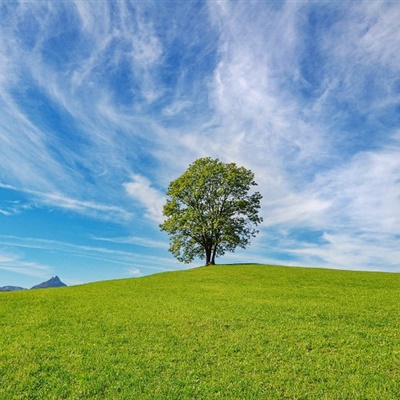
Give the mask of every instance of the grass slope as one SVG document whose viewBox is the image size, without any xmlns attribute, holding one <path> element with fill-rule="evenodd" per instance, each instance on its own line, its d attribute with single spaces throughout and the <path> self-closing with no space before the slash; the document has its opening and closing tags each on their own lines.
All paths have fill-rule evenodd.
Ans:
<svg viewBox="0 0 400 400">
<path fill-rule="evenodd" d="M 0 399 L 11 399 L 274 399 L 391 399 L 400 398 L 400 275 L 312 269 L 240 265 L 208 267 L 180 272 L 165 273 L 142 278 L 104 282 L 74 287 L 0 294 Z"/>
</svg>

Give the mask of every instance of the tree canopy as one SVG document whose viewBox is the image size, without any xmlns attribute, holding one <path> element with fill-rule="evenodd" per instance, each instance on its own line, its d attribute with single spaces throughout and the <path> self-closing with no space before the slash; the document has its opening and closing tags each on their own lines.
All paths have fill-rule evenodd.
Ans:
<svg viewBox="0 0 400 400">
<path fill-rule="evenodd" d="M 196 257 L 206 260 L 206 265 L 215 264 L 216 257 L 224 255 L 228 251 L 233 252 L 237 247 L 246 248 L 250 243 L 250 239 L 258 233 L 257 226 L 263 221 L 259 214 L 261 195 L 258 191 L 250 194 L 252 187 L 258 185 L 254 180 L 254 173 L 243 167 L 239 167 L 234 163 L 224 163 L 219 160 L 208 157 L 199 159 L 192 163 L 182 175 L 170 183 L 167 192 L 167 201 L 163 208 L 163 213 L 166 219 L 159 227 L 170 235 L 170 246 L 169 251 L 181 262 L 189 263 Z"/>
</svg>

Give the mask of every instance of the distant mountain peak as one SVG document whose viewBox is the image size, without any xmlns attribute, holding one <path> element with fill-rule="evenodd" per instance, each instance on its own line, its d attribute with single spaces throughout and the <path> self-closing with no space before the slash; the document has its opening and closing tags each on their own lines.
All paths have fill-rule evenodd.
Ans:
<svg viewBox="0 0 400 400">
<path fill-rule="evenodd" d="M 11 291 L 27 290 L 25 288 L 17 286 L 13 286 L 9 285 L 10 286 L 6 286 L 0 287 L 0 292 Z"/>
<path fill-rule="evenodd" d="M 59 287 L 68 286 L 62 282 L 59 278 L 60 277 L 56 276 L 49 279 L 50 280 L 41 283 L 32 287 L 31 289 L 50 288 L 55 287 Z"/>
</svg>

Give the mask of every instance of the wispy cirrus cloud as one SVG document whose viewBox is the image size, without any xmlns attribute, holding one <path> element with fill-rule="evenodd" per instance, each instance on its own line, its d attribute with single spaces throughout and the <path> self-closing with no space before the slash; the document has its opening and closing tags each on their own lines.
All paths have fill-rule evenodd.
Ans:
<svg viewBox="0 0 400 400">
<path fill-rule="evenodd" d="M 30 209 L 32 206 L 29 204 L 24 204 L 20 201 L 8 201 L 4 206 L 4 208 L 0 209 L 0 214 L 7 216 L 11 216 L 19 214 L 25 211 Z"/>
<path fill-rule="evenodd" d="M 53 273 L 54 269 L 50 266 L 27 260 L 19 254 L 14 252 L 4 251 L 3 248 L 0 252 L 0 270 L 26 275 L 39 278 L 46 278 Z"/>
<path fill-rule="evenodd" d="M 377 232 L 389 234 L 397 234 L 400 221 L 399 209 L 400 189 L 400 160 L 399 156 L 400 142 L 392 148 L 384 148 L 378 151 L 360 153 L 353 157 L 350 163 L 343 165 L 327 174 L 323 175 L 315 181 L 316 187 L 320 196 L 328 199 L 332 202 L 330 226 L 337 229 L 341 229 L 347 226 L 353 226 L 362 232 Z"/>
<path fill-rule="evenodd" d="M 317 248 L 321 253 L 318 262 L 322 265 L 345 267 L 345 258 L 349 261 L 346 268 L 380 268 L 384 265 L 400 268 L 391 250 L 397 241 L 399 200 L 398 165 L 400 150 L 393 109 L 399 105 L 399 95 L 395 88 L 399 66 L 386 56 L 397 48 L 392 39 L 400 34 L 398 25 L 394 22 L 400 10 L 392 5 L 379 6 L 375 4 L 349 6 L 345 13 L 332 4 L 286 3 L 274 9 L 252 7 L 239 3 L 211 3 L 212 15 L 221 32 L 221 55 L 212 85 L 215 108 L 219 116 L 219 135 L 224 141 L 210 140 L 212 153 L 248 166 L 254 171 L 264 197 L 263 204 L 265 239 L 276 229 L 282 233 L 274 252 L 293 254 L 286 241 L 287 233 L 300 227 L 326 233 L 327 242 L 317 242 L 303 235 L 291 244 L 303 250 L 296 253 L 298 263 L 305 263 L 308 246 L 311 254 Z M 343 246 L 345 237 L 354 237 L 349 252 Z M 372 257 L 370 232 L 380 232 L 375 238 Z M 196 138 L 193 147 L 199 147 L 206 138 Z M 366 254 L 356 261 L 356 254 Z"/>
<path fill-rule="evenodd" d="M 131 176 L 131 181 L 124 184 L 125 189 L 128 195 L 138 202 L 142 206 L 146 209 L 145 216 L 156 222 L 162 222 L 163 218 L 162 212 L 162 208 L 165 201 L 165 196 L 153 187 L 148 179 L 140 175 L 136 174 Z"/>
<path fill-rule="evenodd" d="M 32 197 L 36 202 L 42 206 L 46 206 L 68 210 L 90 216 L 97 216 L 103 219 L 114 219 L 120 222 L 129 222 L 134 215 L 121 207 L 98 203 L 91 201 L 83 201 L 65 196 L 61 193 L 53 193 L 41 192 L 33 190 L 21 190 L 16 187 L 9 185 L 5 185 L 0 182 L 0 187 L 15 192 L 19 192 Z M 7 211 L 9 215 L 15 214 L 31 208 L 31 204 L 20 204 L 20 201 L 13 201 L 9 203 L 8 211 L 3 210 L 5 214 Z"/>
<path fill-rule="evenodd" d="M 346 233 L 338 233 L 336 232 L 332 234 L 326 233 L 322 236 L 322 243 L 317 244 L 303 243 L 297 242 L 286 248 L 284 248 L 287 253 L 297 258 L 304 260 L 305 265 L 317 267 L 323 265 L 329 266 L 331 268 L 380 271 L 395 272 L 399 272 L 399 265 L 398 261 L 400 254 L 395 237 L 386 234 L 364 233 L 355 234 L 354 232 Z"/>
<path fill-rule="evenodd" d="M 9 78 L 0 88 L 0 96 L 3 100 L 4 127 L 1 138 L 5 144 L 0 159 L 2 181 L 12 182 L 18 190 L 52 193 L 42 198 L 49 204 L 52 196 L 57 203 L 56 193 L 63 199 L 78 199 L 74 201 L 61 201 L 57 205 L 76 210 L 91 197 L 93 203 L 109 203 L 111 207 L 130 208 L 124 184 L 131 174 L 143 173 L 143 164 L 147 159 L 156 157 L 167 143 L 172 132 L 167 126 L 170 118 L 178 118 L 193 103 L 192 96 L 199 100 L 198 83 L 192 78 L 203 74 L 202 69 L 183 64 L 179 71 L 170 71 L 168 51 L 175 53 L 177 57 L 197 58 L 202 62 L 201 56 L 211 52 L 206 49 L 199 52 L 200 36 L 196 48 L 192 39 L 184 44 L 194 49 L 177 48 L 175 42 L 184 40 L 172 26 L 159 32 L 160 23 L 147 15 L 156 5 L 137 3 L 134 14 L 128 1 L 115 4 L 104 2 L 95 7 L 91 3 L 71 2 L 58 7 L 48 2 L 31 7 L 25 3 L 6 6 L 2 29 L 3 44 L 1 54 L 9 62 L 1 68 Z M 63 27 L 61 19 L 68 20 L 68 28 Z M 171 79 L 175 81 L 175 87 L 168 84 Z M 161 178 L 159 184 L 166 184 L 165 179 Z M 192 4 L 188 2 L 186 6 L 190 11 Z M 173 19 L 180 23 L 178 14 Z M 154 212 L 147 215 L 154 219 Z M 200 29 L 197 22 L 194 31 Z M 167 81 L 163 74 L 170 75 Z M 205 23 L 202 29 L 208 30 Z"/>
<path fill-rule="evenodd" d="M 127 273 L 130 275 L 135 276 L 139 276 L 141 275 L 141 271 L 140 268 L 132 267 L 131 267 L 127 269 Z"/>
<path fill-rule="evenodd" d="M 159 241 L 152 239 L 141 237 L 136 236 L 114 237 L 101 237 L 91 236 L 91 238 L 95 240 L 108 242 L 120 244 L 125 244 L 145 247 L 154 248 L 164 248 L 168 247 L 166 241 Z"/>
<path fill-rule="evenodd" d="M 131 167 L 121 161 L 127 158 L 127 150 L 137 143 L 134 139 L 136 132 L 131 128 L 135 121 L 134 113 L 121 111 L 126 107 L 139 106 L 138 99 L 157 97 L 150 72 L 160 55 L 160 48 L 150 22 L 146 23 L 139 9 L 136 19 L 132 19 L 124 2 L 113 7 L 109 3 L 99 4 L 100 12 L 79 2 L 65 4 L 60 8 L 49 3 L 31 7 L 24 2 L 15 7 L 9 5 L 2 26 L 2 56 L 9 62 L 3 68 L 9 79 L 0 87 L 0 96 L 2 100 L 2 134 L 3 150 L 0 160 L 3 178 L 9 181 L 18 182 L 22 188 L 57 191 L 68 197 L 86 197 L 90 193 L 100 197 L 96 184 L 108 184 L 113 181 L 119 181 Z M 65 30 L 58 22 L 63 16 L 69 20 L 69 27 Z M 130 88 L 134 82 L 141 84 L 136 94 Z M 73 47 L 65 52 L 65 43 L 73 43 Z M 21 25 L 21 20 L 26 20 L 27 25 Z"/>
<path fill-rule="evenodd" d="M 20 237 L 8 235 L 0 235 L 0 244 L 11 249 L 33 249 L 45 252 L 51 252 L 68 253 L 87 258 L 104 261 L 126 266 L 131 266 L 133 261 L 140 264 L 142 269 L 159 271 L 163 271 L 174 268 L 175 263 L 169 259 L 156 255 L 145 255 L 126 249 L 118 249 L 111 247 L 81 244 L 56 240 L 27 237 Z M 20 258 L 16 252 L 10 251 L 9 253 L 5 252 L 2 257 L 3 264 L 13 260 L 17 262 Z M 38 265 L 38 269 L 42 268 L 44 272 L 49 273 L 49 268 Z M 25 263 L 21 261 L 17 265 L 24 265 L 29 266 L 29 262 Z M 28 270 L 22 269 L 20 270 L 29 275 Z M 36 266 L 36 263 L 31 264 Z"/>
</svg>

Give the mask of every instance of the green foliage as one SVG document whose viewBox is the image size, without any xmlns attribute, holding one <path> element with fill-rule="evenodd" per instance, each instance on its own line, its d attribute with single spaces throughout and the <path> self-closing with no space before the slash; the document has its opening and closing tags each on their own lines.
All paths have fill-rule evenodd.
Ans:
<svg viewBox="0 0 400 400">
<path fill-rule="evenodd" d="M 0 399 L 224 399 L 400 399 L 400 289 L 400 274 L 371 273 L 260 266 L 248 266 L 221 266 L 155 275 L 143 278 L 105 282 L 74 287 L 0 294 Z"/>
<path fill-rule="evenodd" d="M 258 192 L 249 195 L 250 188 L 257 185 L 254 179 L 254 174 L 243 167 L 237 167 L 235 163 L 225 164 L 217 159 L 201 158 L 192 163 L 184 174 L 170 183 L 167 193 L 169 197 L 163 209 L 164 216 L 168 218 L 159 226 L 171 236 L 170 251 L 180 261 L 189 263 L 196 257 L 206 260 L 206 265 L 215 264 L 215 257 L 224 255 L 226 251 L 233 252 L 236 247 L 246 248 L 250 244 L 250 239 L 258 233 L 256 226 L 263 221 L 258 215 L 262 195 Z"/>
</svg>

